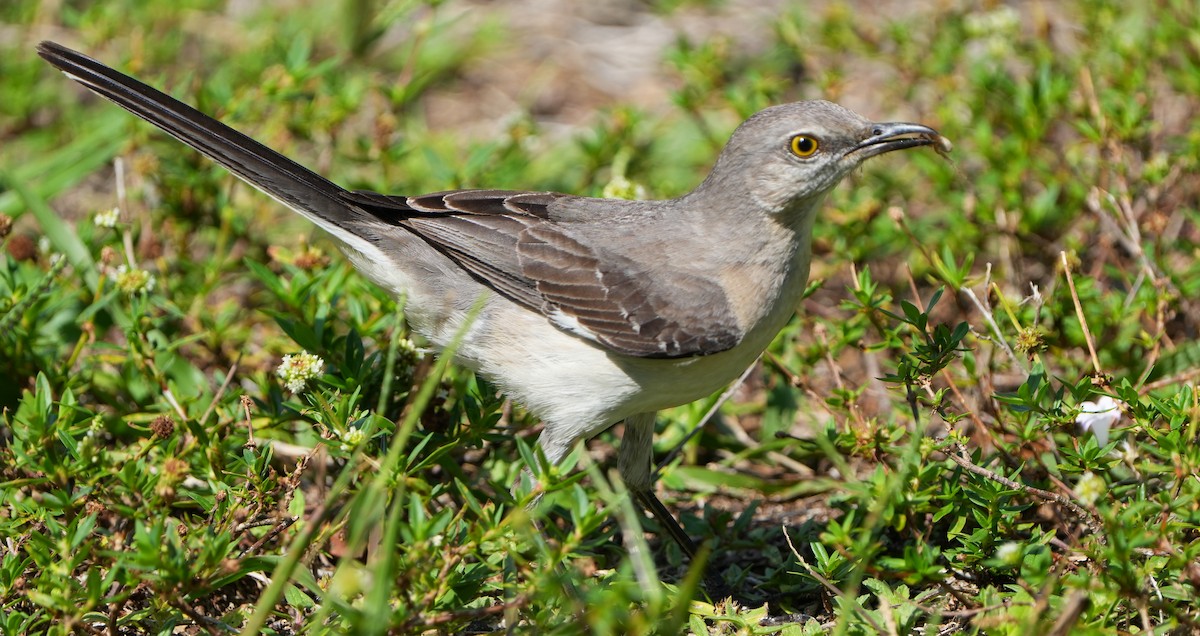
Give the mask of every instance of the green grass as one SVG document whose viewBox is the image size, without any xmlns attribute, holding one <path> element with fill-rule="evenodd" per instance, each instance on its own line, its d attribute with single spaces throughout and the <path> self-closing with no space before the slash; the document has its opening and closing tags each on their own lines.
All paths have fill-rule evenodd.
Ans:
<svg viewBox="0 0 1200 636">
<path fill-rule="evenodd" d="M 427 105 L 483 100 L 480 69 L 519 46 L 495 7 L 447 2 L 309 3 L 237 13 L 221 3 L 70 3 L 52 13 L 33 0 L 16 0 L 0 11 L 0 213 L 16 220 L 0 245 L 0 633 L 387 633 L 838 633 L 1186 633 L 1200 630 L 1195 601 L 1200 580 L 1200 177 L 1200 12 L 1192 1 L 1083 1 L 916 13 L 877 18 L 853 4 L 787 9 L 760 24 L 749 48 L 733 35 L 675 42 L 660 59 L 669 97 L 654 104 L 575 94 L 581 83 L 559 87 L 592 112 L 567 135 L 517 87 L 520 115 L 492 123 L 487 136 L 434 125 Z M 768 104 L 817 96 L 845 102 L 872 117 L 927 122 L 956 143 L 948 161 L 926 150 L 875 159 L 834 193 L 817 225 L 812 292 L 796 318 L 714 418 L 662 471 L 662 494 L 693 536 L 710 538 L 707 570 L 728 585 L 729 597 L 707 598 L 676 546 L 640 529 L 643 521 L 613 476 L 612 432 L 579 449 L 563 467 L 542 467 L 532 448 L 538 425 L 483 381 L 414 349 L 398 302 L 358 278 L 323 235 L 123 110 L 86 95 L 33 54 L 39 39 L 59 39 L 170 91 L 347 186 L 410 194 L 472 185 L 599 194 L 619 175 L 663 198 L 695 186 L 736 123 Z M 664 459 L 719 396 L 661 415 L 655 456 Z M 1075 424 L 1082 404 L 1108 394 L 1124 404 L 1107 444 Z M 319 374 L 293 393 L 276 372 L 283 356 L 304 350 L 324 359 Z M 721 2 L 650 2 L 659 20 L 722 10 Z M 531 464 L 548 493 L 534 510 L 530 487 L 512 488 Z M 102 227 L 95 214 L 120 206 L 117 226 Z"/>
</svg>

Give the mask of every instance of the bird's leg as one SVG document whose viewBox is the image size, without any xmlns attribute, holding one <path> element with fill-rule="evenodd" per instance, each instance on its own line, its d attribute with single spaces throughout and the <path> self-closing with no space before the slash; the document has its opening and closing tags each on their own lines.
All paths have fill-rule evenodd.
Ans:
<svg viewBox="0 0 1200 636">
<path fill-rule="evenodd" d="M 697 554 L 697 546 L 654 493 L 654 476 L 651 471 L 655 412 L 636 414 L 626 418 L 623 437 L 619 446 L 618 461 L 618 470 L 626 486 L 643 508 L 652 514 L 662 527 L 691 559 Z M 548 429 L 539 437 L 538 444 L 549 463 L 554 466 L 567 455 L 571 447 L 556 436 L 550 435 Z M 522 474 L 536 480 L 530 467 L 526 467 Z M 530 503 L 529 508 L 534 507 L 542 499 L 540 495 Z"/>
<path fill-rule="evenodd" d="M 694 558 L 697 552 L 696 545 L 672 515 L 654 494 L 654 476 L 651 471 L 654 427 L 656 413 L 650 412 L 627 417 L 624 432 L 619 448 L 618 468 L 625 485 L 646 510 L 652 514 L 663 528 L 677 543 L 689 558 Z"/>
</svg>

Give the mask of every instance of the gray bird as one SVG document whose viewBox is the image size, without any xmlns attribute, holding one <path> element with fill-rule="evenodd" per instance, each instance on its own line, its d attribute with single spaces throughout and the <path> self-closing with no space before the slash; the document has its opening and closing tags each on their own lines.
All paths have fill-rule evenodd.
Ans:
<svg viewBox="0 0 1200 636">
<path fill-rule="evenodd" d="M 545 423 L 538 442 L 547 460 L 557 464 L 575 444 L 625 420 L 617 466 L 626 484 L 689 554 L 695 551 L 690 538 L 652 494 L 651 457 L 655 412 L 711 395 L 751 365 L 793 315 L 808 279 L 813 221 L 824 196 L 866 159 L 895 150 L 945 143 L 935 129 L 911 123 L 876 123 L 828 101 L 804 101 L 767 108 L 748 119 L 733 133 L 708 177 L 693 191 L 675 199 L 656 201 L 609 200 L 546 192 L 457 190 L 411 197 L 346 190 L 220 122 L 132 78 L 57 43 L 42 42 L 38 54 L 76 81 L 174 136 L 331 234 L 356 268 L 372 282 L 406 300 L 405 313 L 414 330 L 440 349 L 466 330 L 454 353 L 457 362 L 480 373 Z"/>
</svg>

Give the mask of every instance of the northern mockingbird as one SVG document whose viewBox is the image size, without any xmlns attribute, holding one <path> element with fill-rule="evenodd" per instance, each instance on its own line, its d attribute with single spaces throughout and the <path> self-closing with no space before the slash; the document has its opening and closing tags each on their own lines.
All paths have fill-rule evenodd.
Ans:
<svg viewBox="0 0 1200 636">
<path fill-rule="evenodd" d="M 811 229 L 822 198 L 864 160 L 890 151 L 943 143 L 935 129 L 911 123 L 876 123 L 829 101 L 806 101 L 770 107 L 751 117 L 734 132 L 708 177 L 693 191 L 675 199 L 656 201 L 609 200 L 546 192 L 459 190 L 412 196 L 393 196 L 342 188 L 263 145 L 155 89 L 57 43 L 42 42 L 38 54 L 76 81 L 174 136 L 334 236 L 354 266 L 376 285 L 406 298 L 405 312 L 413 328 L 440 349 L 465 329 L 455 353 L 457 361 L 483 375 L 545 423 L 538 443 L 549 462 L 558 463 L 574 445 L 623 420 L 626 426 L 618 458 L 619 472 L 628 486 L 690 554 L 692 541 L 652 494 L 651 443 L 656 411 L 705 397 L 733 380 L 758 357 L 795 311 L 809 273 Z M 468 318 L 482 298 L 482 306 L 473 322 Z"/>
</svg>

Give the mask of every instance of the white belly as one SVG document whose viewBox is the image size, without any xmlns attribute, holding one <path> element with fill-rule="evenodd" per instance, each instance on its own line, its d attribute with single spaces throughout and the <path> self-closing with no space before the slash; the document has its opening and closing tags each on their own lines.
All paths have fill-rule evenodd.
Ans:
<svg viewBox="0 0 1200 636">
<path fill-rule="evenodd" d="M 637 358 L 614 354 L 593 343 L 554 327 L 544 316 L 516 307 L 502 298 L 494 298 L 460 351 L 459 359 L 495 383 L 504 393 L 554 429 L 556 439 L 587 439 L 628 416 L 686 404 L 709 395 L 736 379 L 761 353 L 791 317 L 808 271 L 798 272 L 771 306 L 743 341 L 733 349 L 707 356 L 672 359 Z"/>
</svg>

